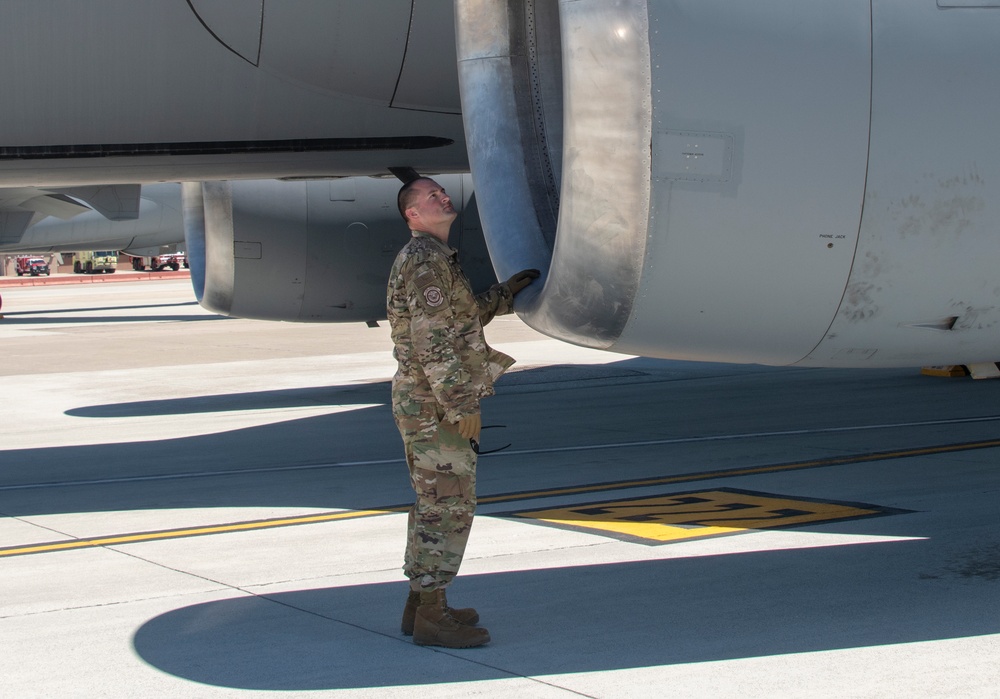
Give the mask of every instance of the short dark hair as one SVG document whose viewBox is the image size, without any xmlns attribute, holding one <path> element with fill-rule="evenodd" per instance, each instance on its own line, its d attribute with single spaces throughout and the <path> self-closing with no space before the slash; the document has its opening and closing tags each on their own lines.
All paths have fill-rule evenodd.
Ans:
<svg viewBox="0 0 1000 699">
<path fill-rule="evenodd" d="M 400 189 L 397 196 L 397 203 L 400 214 L 405 222 L 409 225 L 409 220 L 406 215 L 406 210 L 412 206 L 416 195 L 412 191 L 415 184 L 421 181 L 434 181 L 427 177 L 418 177 L 404 184 Z"/>
</svg>

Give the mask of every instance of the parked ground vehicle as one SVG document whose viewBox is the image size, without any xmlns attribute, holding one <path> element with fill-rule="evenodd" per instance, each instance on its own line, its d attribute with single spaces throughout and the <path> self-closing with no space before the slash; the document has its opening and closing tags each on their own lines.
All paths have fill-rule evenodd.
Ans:
<svg viewBox="0 0 1000 699">
<path fill-rule="evenodd" d="M 137 271 L 143 271 L 148 268 L 152 271 L 161 271 L 168 268 L 178 271 L 182 266 L 188 267 L 184 253 L 164 253 L 154 256 L 131 256 L 131 260 L 132 268 Z"/>
<path fill-rule="evenodd" d="M 87 251 L 74 253 L 73 269 L 74 273 L 115 273 L 117 266 L 118 253 L 114 251 Z"/>
<path fill-rule="evenodd" d="M 39 276 L 43 274 L 47 276 L 51 274 L 50 268 L 48 264 L 45 260 L 39 257 L 27 256 L 20 256 L 16 258 L 16 272 L 17 276 L 22 276 L 26 274 L 32 276 Z"/>
</svg>

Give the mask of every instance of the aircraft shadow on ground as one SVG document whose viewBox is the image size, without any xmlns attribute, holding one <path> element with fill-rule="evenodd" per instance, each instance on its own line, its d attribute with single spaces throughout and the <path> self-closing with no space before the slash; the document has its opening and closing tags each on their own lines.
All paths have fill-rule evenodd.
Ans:
<svg viewBox="0 0 1000 699">
<path fill-rule="evenodd" d="M 389 408 L 390 382 L 380 382 L 213 395 L 200 397 L 104 403 L 67 410 L 66 415 L 87 419 L 158 418 L 195 414 L 214 415 L 339 405 L 346 410 L 311 417 L 286 419 L 263 425 L 223 430 L 209 434 L 158 440 L 8 450 L 3 452 L 5 467 L 0 470 L 0 513 L 17 515 L 109 511 L 175 507 L 302 506 L 359 509 L 396 505 L 410 497 L 409 482 L 402 464 L 402 446 Z M 535 390 L 543 383 L 581 380 L 619 381 L 643 374 L 627 368 L 566 366 L 527 369 L 502 378 L 503 386 Z M 354 479 L 348 486 L 339 481 L 337 464 L 384 462 L 360 468 L 391 470 L 400 489 L 381 493 L 378 501 Z M 260 468 L 269 472 L 255 474 L 261 496 L 249 502 L 246 489 L 226 487 L 227 470 L 237 472 Z M 488 406 L 485 414 L 509 426 L 509 434 L 519 433 L 517 422 L 532 419 L 519 410 L 516 417 L 502 407 L 502 396 Z M 184 485 L 184 474 L 204 472 L 217 475 L 199 477 Z M 31 484 L 56 485 L 66 482 L 72 485 L 55 489 L 23 487 Z M 315 466 L 323 468 L 302 473 L 301 469 Z M 129 482 L 130 477 L 149 479 Z"/>
<path fill-rule="evenodd" d="M 11 515 L 47 514 L 170 508 L 275 506 L 368 509 L 404 503 L 411 497 L 398 435 L 389 410 L 390 383 L 380 382 L 169 399 L 103 403 L 68 410 L 66 415 L 83 418 L 170 418 L 175 415 L 204 414 L 209 425 L 213 415 L 276 410 L 275 422 L 251 427 L 223 428 L 210 434 L 154 440 L 4 450 L 0 479 L 0 513 Z M 547 436 L 571 432 L 617 442 L 644 440 L 661 434 L 684 435 L 686 429 L 706 430 L 705 425 L 741 420 L 736 430 L 772 429 L 766 413 L 725 413 L 731 381 L 713 381 L 703 387 L 696 381 L 670 383 L 671 401 L 663 401 L 664 383 L 642 374 L 648 360 L 636 359 L 591 367 L 570 365 L 528 369 L 502 377 L 497 397 L 489 400 L 484 416 L 488 424 L 506 424 L 508 429 L 490 433 L 488 446 L 514 441 L 514 450 L 561 446 Z M 776 400 L 810 408 L 796 411 L 795 424 L 781 423 L 782 428 L 798 426 L 799 419 L 826 427 L 851 417 L 850 405 L 814 399 L 825 391 L 823 382 L 843 382 L 843 373 L 815 373 L 807 383 L 774 383 L 773 374 L 763 373 L 735 391 L 765 390 Z M 946 397 L 972 410 L 988 396 L 972 383 L 944 386 L 891 372 L 884 379 L 900 397 L 899 383 L 907 383 L 905 399 L 886 402 L 884 410 L 900 419 L 933 415 Z M 663 475 L 681 470 L 701 470 L 723 455 L 707 445 L 660 447 L 654 460 L 647 455 L 620 463 L 610 481 Z M 527 428 L 540 417 L 523 406 L 534 400 L 521 392 L 542 391 L 561 382 L 617 387 L 639 378 L 614 404 L 603 390 L 577 394 L 556 413 L 545 416 L 551 428 L 545 433 Z M 559 486 L 575 483 L 571 473 L 553 457 L 546 457 L 548 484 Z M 341 406 L 344 410 L 306 418 L 281 415 L 282 408 Z M 744 454 L 730 450 L 741 467 L 772 462 L 766 450 Z M 230 487 L 229 474 L 254 470 L 255 487 Z M 801 446 L 802 459 L 830 454 L 827 442 Z M 374 497 L 366 483 L 379 476 L 390 486 Z M 341 466 L 365 471 L 354 478 L 341 478 Z M 879 390 L 875 381 L 867 377 L 862 390 Z M 607 433 L 608 414 L 615 415 L 613 430 Z M 843 400 L 865 399 L 850 390 Z M 507 458 L 504 469 L 520 467 Z M 485 457 L 505 459 L 507 452 Z M 191 479 L 184 474 L 210 474 Z"/>
<path fill-rule="evenodd" d="M 200 305 L 196 300 L 187 302 L 159 303 L 158 304 L 150 303 L 134 305 L 119 305 L 95 307 L 57 309 L 48 309 L 33 311 L 13 311 L 5 314 L 6 321 L 37 316 L 45 318 L 50 321 L 55 320 L 50 316 L 61 313 L 86 313 L 104 311 L 116 311 L 161 308 L 196 307 Z"/>
<path fill-rule="evenodd" d="M 894 555 L 886 556 L 886 545 L 849 546 L 548 569 L 462 577 L 452 595 L 455 604 L 475 603 L 494 640 L 483 648 L 446 651 L 460 660 L 430 658 L 398 631 L 398 622 L 407 587 L 400 583 L 306 590 L 204 603 L 171 611 L 145 623 L 134 636 L 135 651 L 150 665 L 174 676 L 214 686 L 274 691 L 367 688 L 592 672 L 867 647 L 1000 633 L 1000 617 L 983 611 L 995 607 L 995 583 L 938 570 L 928 574 L 913 568 L 914 547 L 934 545 L 926 540 L 893 543 Z"/>
<path fill-rule="evenodd" d="M 64 317 L 56 319 L 23 317 L 19 318 L 6 318 L 3 322 L 4 326 L 19 325 L 23 326 L 40 325 L 48 326 L 71 325 L 91 325 L 114 324 L 142 322 L 193 322 L 227 320 L 233 319 L 223 316 L 212 316 L 200 314 L 185 315 L 181 314 L 172 314 L 168 315 L 142 315 L 112 316 Z"/>
<path fill-rule="evenodd" d="M 319 406 L 347 405 L 385 401 L 389 395 L 389 382 L 383 382 L 353 386 L 322 386 L 297 389 L 282 389 L 234 394 L 223 394 L 175 399 L 159 399 L 88 406 L 67 410 L 65 414 L 72 417 L 95 418 L 163 417 L 189 414 L 272 410 Z"/>
<path fill-rule="evenodd" d="M 383 404 L 341 412 L 195 436 L 146 441 L 3 451 L 4 466 L 0 471 L 0 514 L 15 515 L 177 508 L 201 508 L 272 506 L 365 509 L 387 502 L 373 502 L 371 488 L 355 477 L 344 484 L 338 464 L 398 460 L 387 467 L 376 464 L 363 467 L 375 471 L 383 467 L 399 472 L 397 501 L 408 485 L 399 438 L 388 405 Z M 313 403 L 285 395 L 268 397 L 263 404 L 279 407 L 290 405 L 322 405 L 321 390 L 311 389 L 303 391 Z M 251 486 L 232 487 L 233 478 L 251 479 Z M 252 399 L 254 406 L 262 404 L 259 396 Z M 385 384 L 383 401 L 390 390 Z M 370 404 L 380 401 L 372 394 Z M 335 400 L 343 406 L 343 396 Z"/>
<path fill-rule="evenodd" d="M 349 405 L 388 401 L 390 397 L 390 381 L 382 381 L 363 384 L 321 386 L 295 389 L 283 389 L 193 397 L 109 403 L 70 409 L 65 412 L 67 416 L 89 418 L 164 417 L 201 413 L 237 412 L 331 405 Z M 648 374 L 615 364 L 590 366 L 557 365 L 518 371 L 501 378 L 501 387 L 546 384 L 565 381 L 649 379 Z"/>
<path fill-rule="evenodd" d="M 180 322 L 218 320 L 233 320 L 227 316 L 208 315 L 203 312 L 197 312 L 190 314 L 177 313 L 168 315 L 124 315 L 79 317 L 75 314 L 105 311 L 119 311 L 161 308 L 200 307 L 197 301 L 163 304 L 147 304 L 128 306 L 116 306 L 36 311 L 21 311 L 5 312 L 2 326 L 61 325 L 91 325 L 111 323 L 138 322 Z M 53 317 L 53 314 L 66 313 L 73 315 Z"/>
</svg>

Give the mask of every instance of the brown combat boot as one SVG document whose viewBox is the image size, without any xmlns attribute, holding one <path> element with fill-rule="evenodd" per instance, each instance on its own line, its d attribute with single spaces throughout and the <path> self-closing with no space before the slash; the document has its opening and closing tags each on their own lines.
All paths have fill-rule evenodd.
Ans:
<svg viewBox="0 0 1000 699">
<path fill-rule="evenodd" d="M 416 610 L 420 602 L 420 593 L 411 590 L 408 596 L 401 623 L 401 631 L 408 636 L 413 634 Z M 473 608 L 467 608 L 455 609 L 447 606 L 447 600 L 445 595 L 444 602 L 448 612 L 455 620 L 464 625 L 471 626 L 475 626 L 478 622 L 480 617 L 477 611 Z"/>
<path fill-rule="evenodd" d="M 465 648 L 483 645 L 490 641 L 490 634 L 485 628 L 463 625 L 448 613 L 443 589 L 420 593 L 420 603 L 416 610 L 413 635 L 413 643 L 420 645 L 433 645 L 451 648 Z"/>
</svg>

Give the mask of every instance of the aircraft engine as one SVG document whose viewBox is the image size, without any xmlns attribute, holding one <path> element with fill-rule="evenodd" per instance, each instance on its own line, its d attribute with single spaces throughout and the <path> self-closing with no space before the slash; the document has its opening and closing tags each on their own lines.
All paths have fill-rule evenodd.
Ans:
<svg viewBox="0 0 1000 699">
<path fill-rule="evenodd" d="M 842 0 L 733 2 L 729 0 L 456 0 L 459 76 L 467 141 L 485 235 L 500 278 L 526 266 L 545 270 L 544 284 L 532 284 L 518 299 L 518 311 L 533 328 L 570 342 L 619 352 L 659 357 L 784 365 L 865 367 L 992 362 L 1000 358 L 1000 139 L 995 138 L 995 116 L 1000 110 L 1000 0 Z"/>
<path fill-rule="evenodd" d="M 182 191 L 186 248 L 196 297 L 204 307 L 220 314 L 245 318 L 308 322 L 374 321 L 385 318 L 387 278 L 396 255 L 410 235 L 397 210 L 396 195 L 401 183 L 395 179 L 355 177 L 342 179 L 283 181 L 220 181 L 184 183 Z M 484 289 L 496 281 L 484 243 L 469 175 L 436 175 L 461 212 L 449 242 L 460 250 L 462 265 L 476 290 Z"/>
</svg>

